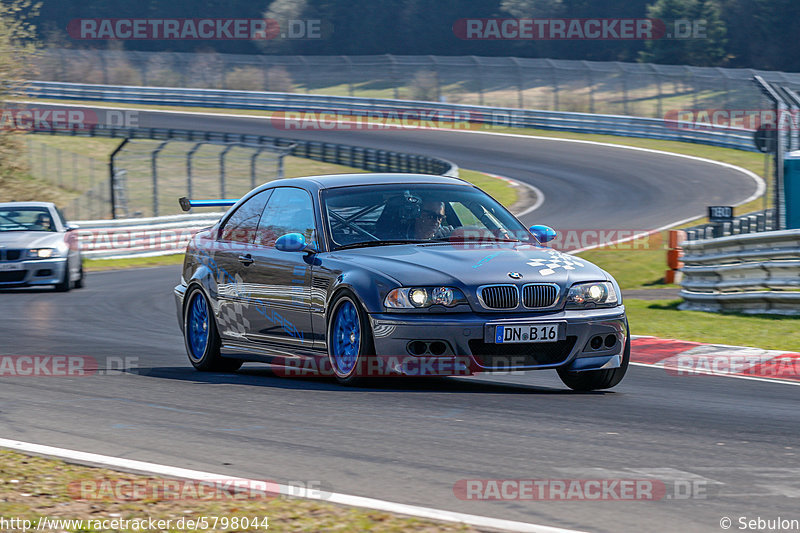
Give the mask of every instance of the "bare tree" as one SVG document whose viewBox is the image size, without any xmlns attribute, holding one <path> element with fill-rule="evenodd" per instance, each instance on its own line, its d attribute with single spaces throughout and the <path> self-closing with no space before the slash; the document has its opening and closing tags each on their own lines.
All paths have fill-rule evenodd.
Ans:
<svg viewBox="0 0 800 533">
<path fill-rule="evenodd" d="M 17 94 L 25 85 L 25 80 L 32 76 L 32 57 L 36 50 L 34 38 L 35 28 L 28 19 L 36 15 L 39 6 L 33 4 L 31 0 L 2 0 L 0 4 L 0 101 L 5 102 L 9 97 Z M 19 136 L 4 128 L 0 128 L 0 191 L 3 191 L 12 179 L 26 171 L 24 144 Z"/>
</svg>

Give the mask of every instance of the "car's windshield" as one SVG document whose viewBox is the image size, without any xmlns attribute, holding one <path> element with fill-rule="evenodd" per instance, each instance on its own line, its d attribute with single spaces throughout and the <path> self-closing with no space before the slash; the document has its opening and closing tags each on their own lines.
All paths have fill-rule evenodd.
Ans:
<svg viewBox="0 0 800 533">
<path fill-rule="evenodd" d="M 495 242 L 512 241 L 537 242 L 528 230 L 495 200 L 478 189 L 467 185 L 392 184 L 378 186 L 372 185 L 345 187 L 326 190 L 323 194 L 324 213 L 334 248 L 422 242 Z"/>
<path fill-rule="evenodd" d="M 40 231 L 55 232 L 56 230 L 54 222 L 49 210 L 44 207 L 0 207 L 0 232 L 19 231 Z"/>
</svg>

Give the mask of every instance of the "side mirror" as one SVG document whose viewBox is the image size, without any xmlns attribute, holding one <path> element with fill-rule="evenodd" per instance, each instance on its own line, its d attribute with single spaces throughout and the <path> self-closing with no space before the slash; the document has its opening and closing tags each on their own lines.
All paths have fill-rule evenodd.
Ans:
<svg viewBox="0 0 800 533">
<path fill-rule="evenodd" d="M 552 228 L 548 226 L 544 225 L 534 225 L 529 228 L 529 230 L 541 243 L 545 243 L 551 241 L 557 237 L 557 232 Z"/>
<path fill-rule="evenodd" d="M 276 240 L 275 245 L 276 249 L 280 251 L 293 252 L 305 251 L 308 252 L 315 252 L 316 250 L 306 242 L 304 235 L 299 233 L 289 233 L 281 236 Z"/>
<path fill-rule="evenodd" d="M 67 232 L 72 231 L 79 229 L 79 226 L 77 225 L 71 224 L 67 224 L 66 226 L 66 230 Z"/>
</svg>

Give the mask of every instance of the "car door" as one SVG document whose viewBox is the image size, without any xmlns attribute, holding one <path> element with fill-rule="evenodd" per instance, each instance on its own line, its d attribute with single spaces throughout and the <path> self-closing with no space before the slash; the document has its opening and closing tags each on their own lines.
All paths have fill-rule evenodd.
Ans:
<svg viewBox="0 0 800 533">
<path fill-rule="evenodd" d="M 314 243 L 317 235 L 312 197 L 306 190 L 292 187 L 280 187 L 275 189 L 260 219 L 252 252 L 253 265 L 243 270 L 242 277 L 249 292 L 251 303 L 246 312 L 250 327 L 248 338 L 253 341 L 304 349 L 310 349 L 313 342 L 311 324 L 311 289 L 312 270 L 311 259 L 307 253 L 280 251 L 275 248 L 276 238 L 288 233 L 302 233 L 308 243 Z"/>
<path fill-rule="evenodd" d="M 251 304 L 249 292 L 244 281 L 244 276 L 252 265 L 253 261 L 249 258 L 253 248 L 259 220 L 273 190 L 267 189 L 254 195 L 236 209 L 223 223 L 214 246 L 213 257 L 209 263 L 213 271 L 217 287 L 217 299 L 218 305 L 217 324 L 222 339 L 244 341 L 249 330 L 249 325 L 246 310 Z"/>
</svg>

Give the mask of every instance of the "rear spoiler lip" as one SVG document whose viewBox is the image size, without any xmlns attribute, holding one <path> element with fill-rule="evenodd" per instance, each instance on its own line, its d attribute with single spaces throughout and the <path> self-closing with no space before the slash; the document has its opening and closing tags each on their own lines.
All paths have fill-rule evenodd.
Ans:
<svg viewBox="0 0 800 533">
<path fill-rule="evenodd" d="M 186 197 L 182 197 L 178 200 L 182 210 L 187 212 L 194 207 L 228 207 L 232 206 L 240 200 L 238 199 L 224 199 L 202 200 L 190 200 Z"/>
</svg>

